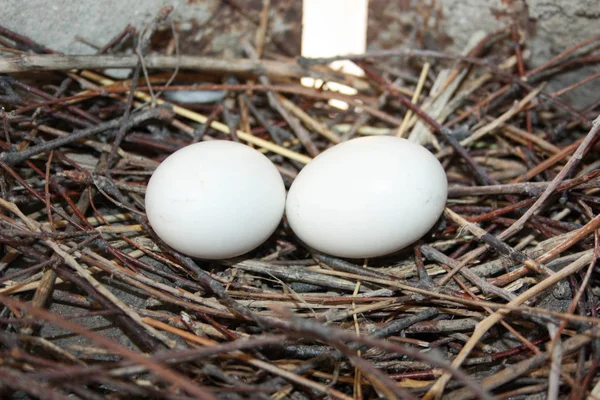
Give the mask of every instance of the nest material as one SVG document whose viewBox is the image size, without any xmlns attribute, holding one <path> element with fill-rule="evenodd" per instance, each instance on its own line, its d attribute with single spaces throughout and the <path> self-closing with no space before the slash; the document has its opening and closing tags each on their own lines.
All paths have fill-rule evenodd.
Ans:
<svg viewBox="0 0 600 400">
<path fill-rule="evenodd" d="M 544 89 L 547 80 L 564 69 L 596 60 L 583 42 L 528 73 L 525 43 L 514 43 L 509 30 L 474 38 L 465 57 L 431 50 L 390 50 L 352 57 L 365 70 L 365 78 L 343 76 L 324 67 L 330 60 L 275 61 L 245 44 L 247 59 L 228 60 L 179 56 L 149 45 L 152 32 L 170 14 L 166 11 L 139 37 L 130 27 L 103 50 L 103 54 L 132 36 L 139 56 L 62 56 L 2 27 L 3 56 L 0 66 L 0 100 L 2 106 L 0 237 L 4 250 L 0 264 L 1 341 L 0 391 L 5 395 L 60 399 L 131 398 L 435 398 L 459 399 L 544 395 L 576 399 L 597 393 L 598 283 L 594 275 L 598 246 L 598 179 L 596 142 L 598 103 L 578 111 L 563 100 L 563 95 L 594 78 L 590 77 L 554 93 Z M 424 144 L 438 156 L 447 171 L 450 185 L 448 206 L 439 224 L 422 240 L 402 252 L 375 260 L 342 260 L 320 254 L 298 242 L 284 222 L 269 241 L 243 258 L 211 262 L 190 259 L 169 249 L 148 229 L 142 198 L 149 176 L 162 159 L 186 144 L 203 140 L 238 140 L 266 152 L 289 185 L 303 165 L 326 148 L 359 135 L 400 135 Z M 300 86 L 301 75 L 342 81 L 360 90 L 355 97 Z M 164 101 L 206 90 L 225 92 L 217 103 L 172 104 Z M 107 67 L 132 67 L 131 78 L 120 81 L 102 74 Z M 350 107 L 343 111 L 328 104 L 330 99 L 344 100 Z M 411 67 L 396 74 L 398 60 Z M 188 82 L 212 80 L 201 87 Z M 160 70 L 180 65 L 173 73 Z"/>
</svg>

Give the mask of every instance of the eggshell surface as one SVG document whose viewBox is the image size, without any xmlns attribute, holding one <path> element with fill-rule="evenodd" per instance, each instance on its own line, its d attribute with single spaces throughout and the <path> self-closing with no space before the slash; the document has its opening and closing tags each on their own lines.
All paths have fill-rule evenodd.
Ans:
<svg viewBox="0 0 600 400">
<path fill-rule="evenodd" d="M 447 196 L 447 179 L 444 169 L 434 155 L 422 146 L 401 138 L 385 136 L 354 139 L 335 146 L 322 153 L 301 170 L 289 191 L 286 204 L 286 214 L 290 227 L 301 240 L 315 249 L 336 256 L 352 258 L 366 258 L 380 256 L 400 250 L 417 240 L 433 227 L 443 211 Z"/>
<path fill-rule="evenodd" d="M 284 212 L 285 202 L 285 188 L 279 172 L 267 157 L 250 147 L 236 142 L 215 140 L 193 144 L 179 150 L 164 160 L 154 172 L 148 184 L 145 199 L 146 212 L 151 226 L 158 236 L 174 249 L 193 257 L 209 259 L 222 259 L 237 256 L 254 249 L 264 242 L 276 229 Z"/>
</svg>

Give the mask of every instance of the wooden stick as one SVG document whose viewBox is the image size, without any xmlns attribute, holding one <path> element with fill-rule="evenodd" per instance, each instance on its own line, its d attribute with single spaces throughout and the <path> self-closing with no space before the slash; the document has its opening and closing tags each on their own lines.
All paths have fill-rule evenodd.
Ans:
<svg viewBox="0 0 600 400">
<path fill-rule="evenodd" d="M 427 78 L 429 71 L 430 67 L 430 63 L 425 63 L 422 69 L 416 89 L 412 97 L 411 102 L 415 105 L 418 101 L 421 93 Z M 396 134 L 399 137 L 403 137 L 408 126 L 408 124 L 412 116 L 412 111 L 408 110 L 404 117 L 401 125 Z"/>
<path fill-rule="evenodd" d="M 176 68 L 200 71 L 225 75 L 234 74 L 249 76 L 264 75 L 275 78 L 291 78 L 312 77 L 319 79 L 337 81 L 354 87 L 359 90 L 367 89 L 367 84 L 360 79 L 340 72 L 335 72 L 325 67 L 309 68 L 294 63 L 266 60 L 230 59 L 182 55 L 178 57 L 154 54 L 144 57 L 144 64 L 149 69 L 172 69 Z M 0 73 L 11 73 L 31 71 L 44 71 L 98 69 L 119 68 L 134 68 L 139 60 L 136 55 L 73 55 L 51 54 L 41 55 L 24 53 L 16 56 L 8 56 L 0 57 Z"/>
</svg>

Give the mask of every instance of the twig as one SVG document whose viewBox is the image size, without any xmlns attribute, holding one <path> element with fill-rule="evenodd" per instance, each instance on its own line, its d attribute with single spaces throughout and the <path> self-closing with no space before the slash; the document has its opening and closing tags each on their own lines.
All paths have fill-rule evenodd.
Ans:
<svg viewBox="0 0 600 400">
<path fill-rule="evenodd" d="M 430 67 L 430 63 L 425 63 L 422 69 L 421 74 L 411 101 L 415 105 L 418 101 L 421 93 L 429 71 Z M 402 124 L 399 128 L 396 134 L 399 137 L 403 137 L 405 133 L 409 121 L 412 116 L 412 112 L 408 111 L 405 115 L 403 119 Z"/>
<path fill-rule="evenodd" d="M 144 63 L 148 69 L 171 69 L 176 68 L 221 74 L 235 74 L 245 76 L 257 76 L 264 75 L 274 78 L 293 78 L 310 77 L 343 83 L 359 89 L 366 89 L 366 85 L 359 79 L 339 72 L 334 72 L 324 68 L 305 68 L 296 64 L 277 61 L 265 60 L 228 59 L 183 55 L 178 57 L 154 54 L 144 57 Z M 135 55 L 63 55 L 59 54 L 41 55 L 24 53 L 17 56 L 0 57 L 0 73 L 11 73 L 29 71 L 47 71 L 119 68 L 134 68 L 140 59 Z"/>
<path fill-rule="evenodd" d="M 514 380 L 532 370 L 545 364 L 552 356 L 552 352 L 544 352 L 522 361 L 508 368 L 506 368 L 495 374 L 485 378 L 481 382 L 481 386 L 487 390 L 492 390 Z M 572 337 L 564 341 L 563 346 L 563 353 L 565 356 L 571 354 L 587 344 L 600 334 L 600 329 L 597 327 Z M 446 400 L 465 400 L 473 398 L 475 395 L 465 388 L 453 392 L 444 397 Z"/>
<path fill-rule="evenodd" d="M 311 156 L 314 157 L 319 154 L 319 150 L 313 142 L 308 131 L 301 125 L 297 119 L 288 113 L 281 100 L 281 96 L 278 96 L 274 93 L 269 91 L 267 94 L 271 107 L 278 112 L 290 127 Z M 251 59 L 258 60 L 258 55 L 255 50 L 247 41 L 244 45 L 244 49 Z M 271 84 L 269 80 L 265 75 L 260 75 L 258 78 L 261 83 L 265 85 Z"/>
<path fill-rule="evenodd" d="M 249 143 L 260 147 L 302 163 L 306 164 L 310 162 L 311 158 L 274 144 L 273 143 L 259 138 L 247 132 L 237 131 L 236 136 Z M 208 118 L 201 114 L 176 105 L 171 105 L 172 109 L 176 114 L 205 125 L 208 121 Z M 113 85 L 115 82 L 94 73 L 87 71 L 82 74 L 88 78 L 104 85 Z M 213 128 L 223 133 L 230 134 L 229 127 L 225 124 L 218 121 L 214 121 L 209 125 Z M 149 101 L 152 99 L 145 93 L 138 91 L 134 93 L 138 99 Z M 169 103 L 157 98 L 157 104 L 161 105 Z"/>
<path fill-rule="evenodd" d="M 526 301 L 570 275 L 578 271 L 590 261 L 592 255 L 585 255 L 553 275 L 549 276 L 538 284 L 524 292 L 508 303 L 509 306 L 521 305 Z M 497 311 L 480 322 L 469 340 L 451 364 L 456 368 L 460 366 L 486 332 L 504 317 L 505 311 Z M 449 374 L 445 373 L 442 377 L 440 377 L 427 393 L 424 399 L 432 399 L 438 397 L 443 391 L 450 378 Z"/>
<path fill-rule="evenodd" d="M 470 268 L 461 268 L 460 273 L 475 285 L 480 288 L 483 293 L 490 293 L 505 299 L 505 300 L 510 301 L 514 299 L 515 295 L 501 288 L 489 283 L 484 279 L 475 274 Z M 426 257 L 454 268 L 458 265 L 457 261 L 452 259 L 435 249 L 427 245 L 422 245 L 421 249 Z"/>
<path fill-rule="evenodd" d="M 451 210 L 446 208 L 444 212 L 446 216 L 462 227 L 468 230 L 478 238 L 488 244 L 501 254 L 509 257 L 518 263 L 522 263 L 529 268 L 539 273 L 550 275 L 555 273 L 521 252 L 509 246 L 501 240 L 475 225 L 469 222 L 465 219 Z"/>
<path fill-rule="evenodd" d="M 15 308 L 23 310 L 36 317 L 61 326 L 89 339 L 116 353 L 120 354 L 148 368 L 148 370 L 168 381 L 179 386 L 190 393 L 201 398 L 211 399 L 216 400 L 216 397 L 206 390 L 179 374 L 160 365 L 149 359 L 145 356 L 129 349 L 99 334 L 84 328 L 70 321 L 59 318 L 52 313 L 39 308 L 35 308 L 13 299 L 0 295 L 0 302 Z"/>
<path fill-rule="evenodd" d="M 94 135 L 100 133 L 108 131 L 107 134 L 111 134 L 110 130 L 117 128 L 121 124 L 121 119 L 119 118 L 106 122 L 102 123 L 94 127 L 79 131 L 75 131 L 71 136 L 56 139 L 37 146 L 30 147 L 25 150 L 18 152 L 6 152 L 0 153 L 0 161 L 8 165 L 12 165 L 29 159 L 38 154 L 49 151 L 74 142 Z M 136 113 L 127 121 L 126 130 L 152 118 L 167 119 L 173 115 L 170 111 L 164 108 L 157 108 Z"/>
<path fill-rule="evenodd" d="M 499 238 L 503 239 L 510 236 L 521 229 L 526 221 L 531 217 L 562 182 L 564 179 L 582 159 L 589 146 L 595 138 L 600 128 L 600 115 L 593 123 L 592 127 L 586 136 L 572 156 L 556 177 L 555 177 L 535 203 L 512 225 L 499 236 Z"/>
<path fill-rule="evenodd" d="M 552 183 L 550 182 L 528 182 L 524 183 L 515 183 L 500 185 L 474 186 L 449 186 L 448 191 L 448 196 L 457 198 L 465 196 L 512 194 L 518 194 L 536 197 L 543 193 L 547 187 Z M 562 191 L 566 188 L 570 189 L 578 187 L 585 188 L 595 187 L 599 184 L 598 179 L 599 171 L 594 171 L 573 179 L 563 181 L 556 189 L 557 192 Z"/>
</svg>

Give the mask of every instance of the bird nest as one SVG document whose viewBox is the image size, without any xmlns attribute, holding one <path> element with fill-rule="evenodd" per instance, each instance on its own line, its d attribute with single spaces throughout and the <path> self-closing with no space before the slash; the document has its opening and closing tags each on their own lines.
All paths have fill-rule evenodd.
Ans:
<svg viewBox="0 0 600 400">
<path fill-rule="evenodd" d="M 167 8 L 139 35 L 131 26 L 92 56 L 67 56 L 0 27 L 0 103 L 3 107 L 0 146 L 0 240 L 4 246 L 0 263 L 0 392 L 43 399 L 157 398 L 274 398 L 281 399 L 338 398 L 504 398 L 534 394 L 580 398 L 600 396 L 598 381 L 598 282 L 594 275 L 599 245 L 597 131 L 598 102 L 578 110 L 563 95 L 593 80 L 598 74 L 552 92 L 544 85 L 557 74 L 597 61 L 594 38 L 573 46 L 534 70 L 527 65 L 527 45 L 509 28 L 475 39 L 464 56 L 427 49 L 382 50 L 350 57 L 366 74 L 361 78 L 329 70 L 330 59 L 287 59 L 262 52 L 267 25 L 260 23 L 259 43 L 242 45 L 246 57 L 227 59 L 178 54 L 176 45 L 155 46 L 150 38 L 170 15 Z M 231 139 L 253 146 L 275 162 L 288 188 L 304 165 L 328 147 L 364 135 L 398 135 L 423 144 L 439 158 L 449 178 L 449 197 L 443 217 L 424 238 L 401 252 L 370 260 L 340 259 L 319 253 L 297 241 L 284 220 L 268 242 L 241 258 L 218 261 L 194 260 L 167 247 L 151 231 L 144 213 L 144 192 L 151 173 L 166 156 L 193 142 Z M 339 82 L 357 89 L 352 96 L 300 85 L 302 76 Z M 128 68 L 129 75 L 119 79 L 109 75 L 111 68 Z M 346 110 L 332 106 L 330 100 L 344 101 Z"/>
</svg>

